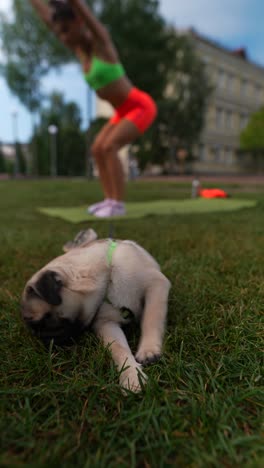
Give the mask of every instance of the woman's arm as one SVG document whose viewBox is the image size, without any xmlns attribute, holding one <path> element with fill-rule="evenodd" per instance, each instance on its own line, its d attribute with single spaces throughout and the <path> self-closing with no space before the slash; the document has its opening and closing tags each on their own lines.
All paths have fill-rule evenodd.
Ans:
<svg viewBox="0 0 264 468">
<path fill-rule="evenodd" d="M 72 7 L 74 11 L 86 24 L 94 36 L 99 40 L 103 42 L 107 43 L 111 42 L 110 37 L 106 28 L 93 14 L 90 10 L 84 3 L 82 0 L 67 0 Z"/>
<path fill-rule="evenodd" d="M 51 17 L 51 13 L 49 7 L 44 3 L 40 0 L 30 0 L 31 3 L 34 8 L 40 17 L 43 21 L 49 28 L 53 30 Z"/>
</svg>

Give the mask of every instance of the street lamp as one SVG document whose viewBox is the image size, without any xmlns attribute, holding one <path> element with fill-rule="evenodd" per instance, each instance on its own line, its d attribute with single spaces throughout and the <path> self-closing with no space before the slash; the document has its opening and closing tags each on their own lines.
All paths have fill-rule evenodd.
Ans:
<svg viewBox="0 0 264 468">
<path fill-rule="evenodd" d="M 50 172 L 51 176 L 56 177 L 57 175 L 57 139 L 58 127 L 55 125 L 51 125 L 48 127 L 48 131 L 50 135 Z"/>
<path fill-rule="evenodd" d="M 12 119 L 13 134 L 13 138 L 15 154 L 14 169 L 14 174 L 16 178 L 19 173 L 19 169 L 20 170 L 19 166 L 18 149 L 18 122 L 17 124 L 18 113 L 17 109 L 13 109 L 11 113 Z"/>
</svg>

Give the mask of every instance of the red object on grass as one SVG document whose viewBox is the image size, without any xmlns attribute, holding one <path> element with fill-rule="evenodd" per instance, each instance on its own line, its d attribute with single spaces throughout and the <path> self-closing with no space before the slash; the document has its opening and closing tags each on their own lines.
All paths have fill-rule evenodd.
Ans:
<svg viewBox="0 0 264 468">
<path fill-rule="evenodd" d="M 214 188 L 210 189 L 201 189 L 199 192 L 199 196 L 203 198 L 227 198 L 228 196 L 227 192 L 223 191 L 225 190 Z"/>
</svg>

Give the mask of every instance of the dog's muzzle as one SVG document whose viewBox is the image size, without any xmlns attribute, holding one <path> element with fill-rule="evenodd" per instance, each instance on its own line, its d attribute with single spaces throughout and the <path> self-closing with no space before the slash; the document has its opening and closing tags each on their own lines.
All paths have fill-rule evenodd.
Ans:
<svg viewBox="0 0 264 468">
<path fill-rule="evenodd" d="M 64 318 L 54 319 L 51 314 L 47 313 L 40 321 L 26 320 L 25 321 L 32 332 L 38 338 L 43 342 L 45 346 L 49 346 L 49 345 L 53 339 L 54 344 L 60 346 L 67 346 L 72 344 L 77 341 L 80 336 L 84 333 L 85 329 L 84 325 L 81 321 L 77 319 L 73 321 Z"/>
</svg>

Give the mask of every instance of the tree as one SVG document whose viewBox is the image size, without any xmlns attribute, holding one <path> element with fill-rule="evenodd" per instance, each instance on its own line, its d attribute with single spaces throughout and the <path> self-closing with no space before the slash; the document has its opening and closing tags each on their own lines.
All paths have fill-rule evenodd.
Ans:
<svg viewBox="0 0 264 468">
<path fill-rule="evenodd" d="M 80 111 L 77 105 L 73 102 L 67 103 L 64 100 L 62 94 L 54 93 L 49 97 L 48 106 L 42 109 L 40 116 L 40 124 L 37 129 L 36 136 L 36 143 L 38 147 L 38 153 L 39 157 L 38 161 L 39 171 L 40 175 L 50 175 L 50 136 L 48 132 L 48 127 L 55 124 L 58 129 L 57 140 L 57 171 L 58 175 L 73 176 L 84 175 L 85 171 L 85 136 L 81 129 L 81 120 Z"/>
<path fill-rule="evenodd" d="M 242 150 L 264 152 L 264 106 L 260 110 L 251 115 L 247 126 L 242 132 L 240 136 L 240 145 Z"/>
<path fill-rule="evenodd" d="M 28 109 L 32 117 L 32 123 L 33 135 L 35 134 L 36 120 L 35 114 L 39 113 L 41 104 L 44 97 L 41 87 L 41 78 L 47 74 L 51 67 L 58 65 L 63 61 L 66 62 L 72 60 L 71 55 L 51 34 L 47 34 L 47 28 L 39 19 L 28 1 L 20 0 L 13 0 L 13 16 L 11 20 L 1 15 L 0 20 L 0 35 L 3 49 L 5 53 L 5 63 L 1 65 L 1 72 L 5 79 L 12 93 L 16 95 L 24 106 Z M 35 139 L 33 137 L 31 146 L 32 148 L 32 168 L 34 173 L 38 173 L 36 147 Z"/>
<path fill-rule="evenodd" d="M 264 125 L 264 107 L 263 107 L 253 114 L 252 114 L 247 125 L 241 133 L 240 138 L 239 162 L 247 171 L 251 171 L 263 173 L 264 167 L 264 131 L 263 133 Z"/>
<path fill-rule="evenodd" d="M 72 60 L 71 56 L 63 45 L 51 34 L 47 34 L 47 28 L 39 19 L 33 10 L 30 3 L 23 0 L 13 0 L 13 16 L 11 20 L 1 15 L 0 20 L 0 33 L 2 45 L 5 55 L 5 63 L 2 67 L 2 71 L 12 92 L 17 96 L 27 109 L 33 112 L 39 108 L 43 95 L 41 91 L 41 78 L 48 73 L 51 67 L 67 62 Z"/>
<path fill-rule="evenodd" d="M 3 152 L 2 153 L 1 143 L 0 141 L 0 174 L 6 172 L 6 164 Z"/>
</svg>

